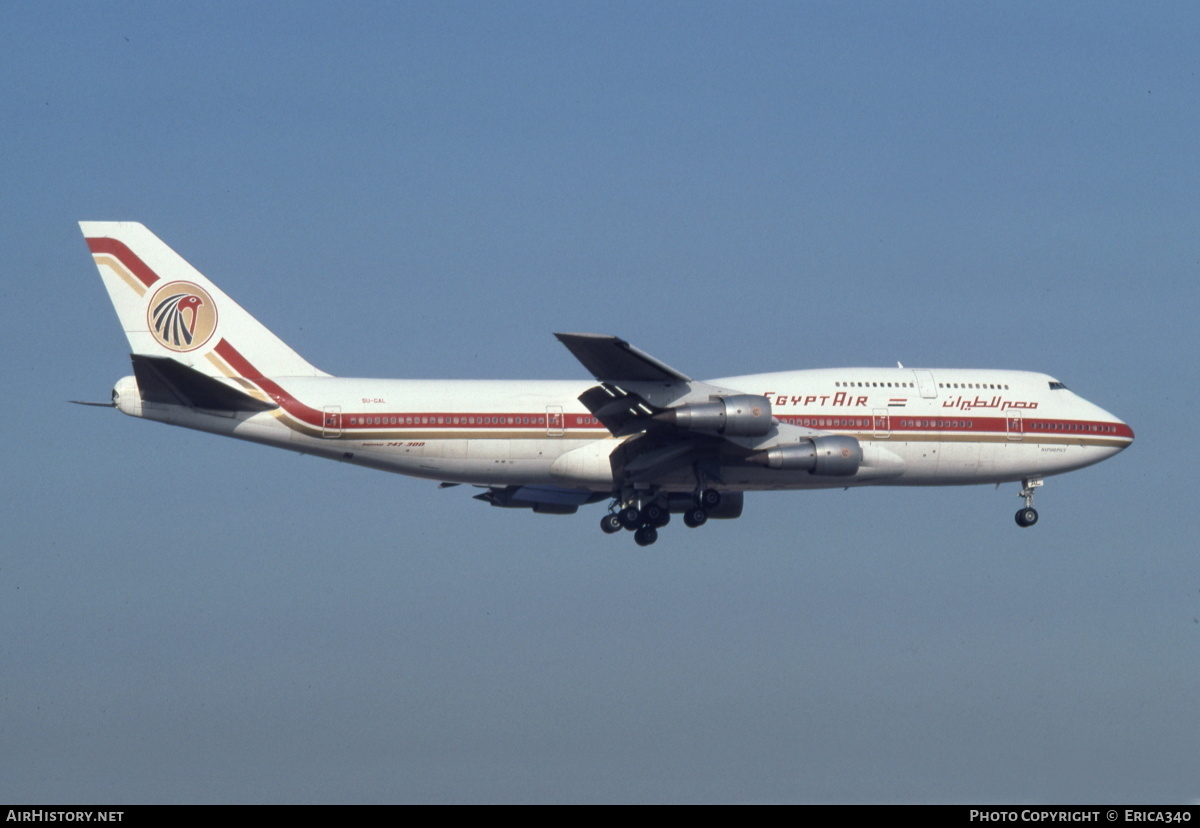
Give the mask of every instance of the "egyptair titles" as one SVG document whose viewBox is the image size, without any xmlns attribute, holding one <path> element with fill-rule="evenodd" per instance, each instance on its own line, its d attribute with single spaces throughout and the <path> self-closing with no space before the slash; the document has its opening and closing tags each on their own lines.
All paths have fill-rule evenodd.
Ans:
<svg viewBox="0 0 1200 828">
<path fill-rule="evenodd" d="M 867 406 L 868 396 L 853 396 L 844 392 L 828 395 L 800 395 L 790 396 L 772 391 L 768 391 L 761 395 L 770 399 L 773 407 L 782 407 L 790 405 L 802 407 L 812 405 L 823 406 L 851 407 Z"/>
<path fill-rule="evenodd" d="M 762 396 L 767 397 L 775 408 L 792 407 L 868 407 L 868 396 L 838 392 L 833 394 L 793 395 L 783 394 L 773 391 L 765 391 Z M 1000 395 L 984 398 L 977 395 L 972 398 L 959 395 L 943 400 L 941 407 L 964 411 L 979 409 L 1018 410 L 1036 410 L 1039 404 L 1033 401 L 1013 400 L 1007 399 Z M 904 401 L 900 398 L 889 398 L 889 405 L 900 405 Z"/>
</svg>

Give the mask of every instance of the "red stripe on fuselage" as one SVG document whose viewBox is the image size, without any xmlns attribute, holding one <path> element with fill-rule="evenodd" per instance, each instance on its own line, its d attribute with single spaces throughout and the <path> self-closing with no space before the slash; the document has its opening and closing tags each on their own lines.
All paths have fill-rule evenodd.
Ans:
<svg viewBox="0 0 1200 828">
<path fill-rule="evenodd" d="M 858 417 L 809 415 L 803 416 L 787 415 L 779 418 L 783 424 L 802 425 L 824 431 L 887 432 L 896 440 L 903 440 L 903 434 L 942 433 L 1004 433 L 1036 436 L 1117 437 L 1133 440 L 1134 435 L 1130 426 L 1119 422 L 1050 419 L 1042 417 L 1006 418 L 982 417 L 964 418 L 889 416 L 885 425 L 873 417 Z M 347 412 L 340 415 L 340 428 L 345 431 L 373 431 L 388 427 L 395 429 L 431 428 L 448 430 L 465 428 L 474 431 L 525 429 L 540 430 L 547 428 L 547 415 L 543 412 L 520 414 L 443 412 L 373 413 Z M 213 348 L 241 377 L 255 383 L 289 414 L 312 426 L 326 427 L 323 413 L 299 401 L 277 383 L 265 377 L 224 338 Z M 563 427 L 570 430 L 583 429 L 606 430 L 589 415 L 563 414 Z"/>
<path fill-rule="evenodd" d="M 1035 422 L 1026 419 L 1023 428 L 1008 428 L 1011 424 L 1004 418 L 974 418 L 970 420 L 951 420 L 931 418 L 891 418 L 891 425 L 877 424 L 875 418 L 819 417 L 780 417 L 782 424 L 802 426 L 826 432 L 866 434 L 875 431 L 890 433 L 893 439 L 902 441 L 905 435 L 946 434 L 1016 434 L 1032 436 L 1133 438 L 1133 431 L 1126 424 L 1104 421 L 1060 420 L 1039 419 Z M 385 428 L 398 429 L 430 428 L 446 430 L 461 429 L 472 431 L 526 429 L 533 430 L 547 427 L 546 415 L 542 413 L 425 412 L 349 413 L 341 414 L 341 429 L 351 431 L 373 431 Z M 590 415 L 564 414 L 564 427 L 568 429 L 604 429 Z"/>
<path fill-rule="evenodd" d="M 322 413 L 300 402 L 274 381 L 264 377 L 260 372 L 225 339 L 221 339 L 213 350 L 226 361 L 241 377 L 254 383 L 269 396 L 289 414 L 310 425 L 322 428 L 324 424 Z"/>
<path fill-rule="evenodd" d="M 90 238 L 86 239 L 89 249 L 95 254 L 106 254 L 114 256 L 120 262 L 140 281 L 147 287 L 151 286 L 161 278 L 129 248 L 123 243 L 117 240 L 105 237 L 103 238 Z"/>
<path fill-rule="evenodd" d="M 417 412 L 378 414 L 347 413 L 342 415 L 342 428 L 350 430 L 374 430 L 384 428 L 426 428 L 480 430 L 504 430 L 521 429 L 534 430 L 552 428 L 556 430 L 588 428 L 608 432 L 594 417 L 579 414 L 557 415 L 564 418 L 561 423 L 549 423 L 545 413 L 468 413 L 444 412 Z"/>
<path fill-rule="evenodd" d="M 892 413 L 885 418 L 864 416 L 849 417 L 842 415 L 785 415 L 778 418 L 782 423 L 823 430 L 869 430 L 896 433 L 1004 433 L 1057 436 L 1106 435 L 1134 439 L 1133 431 L 1127 424 L 1119 422 L 1079 420 L 1024 416 L 1008 418 L 998 417 L 959 417 L 955 418 L 919 416 L 909 413 L 899 415 Z"/>
</svg>

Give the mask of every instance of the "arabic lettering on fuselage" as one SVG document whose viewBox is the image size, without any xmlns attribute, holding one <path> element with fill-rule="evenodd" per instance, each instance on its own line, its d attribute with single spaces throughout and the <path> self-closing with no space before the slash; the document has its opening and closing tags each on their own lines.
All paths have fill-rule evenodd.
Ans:
<svg viewBox="0 0 1200 828">
<path fill-rule="evenodd" d="M 943 402 L 943 408 L 954 408 L 964 411 L 968 411 L 979 408 L 998 408 L 1002 410 L 1015 409 L 1033 410 L 1038 408 L 1038 402 L 1007 400 L 1000 396 L 994 396 L 990 399 L 986 399 L 976 396 L 972 399 L 961 396 L 949 398 Z"/>
</svg>

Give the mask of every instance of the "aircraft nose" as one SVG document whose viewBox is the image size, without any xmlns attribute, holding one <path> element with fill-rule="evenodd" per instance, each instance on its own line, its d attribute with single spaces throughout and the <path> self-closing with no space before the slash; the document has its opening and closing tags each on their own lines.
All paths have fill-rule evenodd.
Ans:
<svg viewBox="0 0 1200 828">
<path fill-rule="evenodd" d="M 1125 441 L 1116 448 L 1119 452 L 1131 445 L 1135 437 L 1133 429 L 1125 422 L 1113 416 L 1111 419 L 1112 426 L 1118 437 Z"/>
<path fill-rule="evenodd" d="M 1114 453 L 1121 451 L 1128 447 L 1134 441 L 1134 431 L 1129 425 L 1118 417 L 1098 406 L 1092 405 L 1095 419 L 1110 435 L 1104 435 L 1112 441 L 1108 443 L 1115 450 Z"/>
</svg>

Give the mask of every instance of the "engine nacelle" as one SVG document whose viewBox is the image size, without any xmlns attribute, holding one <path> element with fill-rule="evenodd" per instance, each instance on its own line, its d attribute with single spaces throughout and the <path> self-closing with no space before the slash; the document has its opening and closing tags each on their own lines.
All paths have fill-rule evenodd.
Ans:
<svg viewBox="0 0 1200 828">
<path fill-rule="evenodd" d="M 862 462 L 863 454 L 861 444 L 853 437 L 842 435 L 824 435 L 794 444 L 777 446 L 750 456 L 747 460 L 773 469 L 807 471 L 820 476 L 849 476 L 855 474 Z"/>
<path fill-rule="evenodd" d="M 718 397 L 708 402 L 684 404 L 654 415 L 653 419 L 670 423 L 681 429 L 710 432 L 727 436 L 763 436 L 769 432 L 773 424 L 770 401 L 766 397 L 754 395 L 733 395 L 726 397 Z"/>
<path fill-rule="evenodd" d="M 772 469 L 810 471 L 816 466 L 816 450 L 812 441 L 807 440 L 800 443 L 775 447 L 748 457 L 748 461 L 766 466 Z"/>
<path fill-rule="evenodd" d="M 844 435 L 830 435 L 813 438 L 817 459 L 812 474 L 826 476 L 849 476 L 856 473 L 863 460 L 863 453 L 861 445 L 856 438 Z"/>
</svg>

